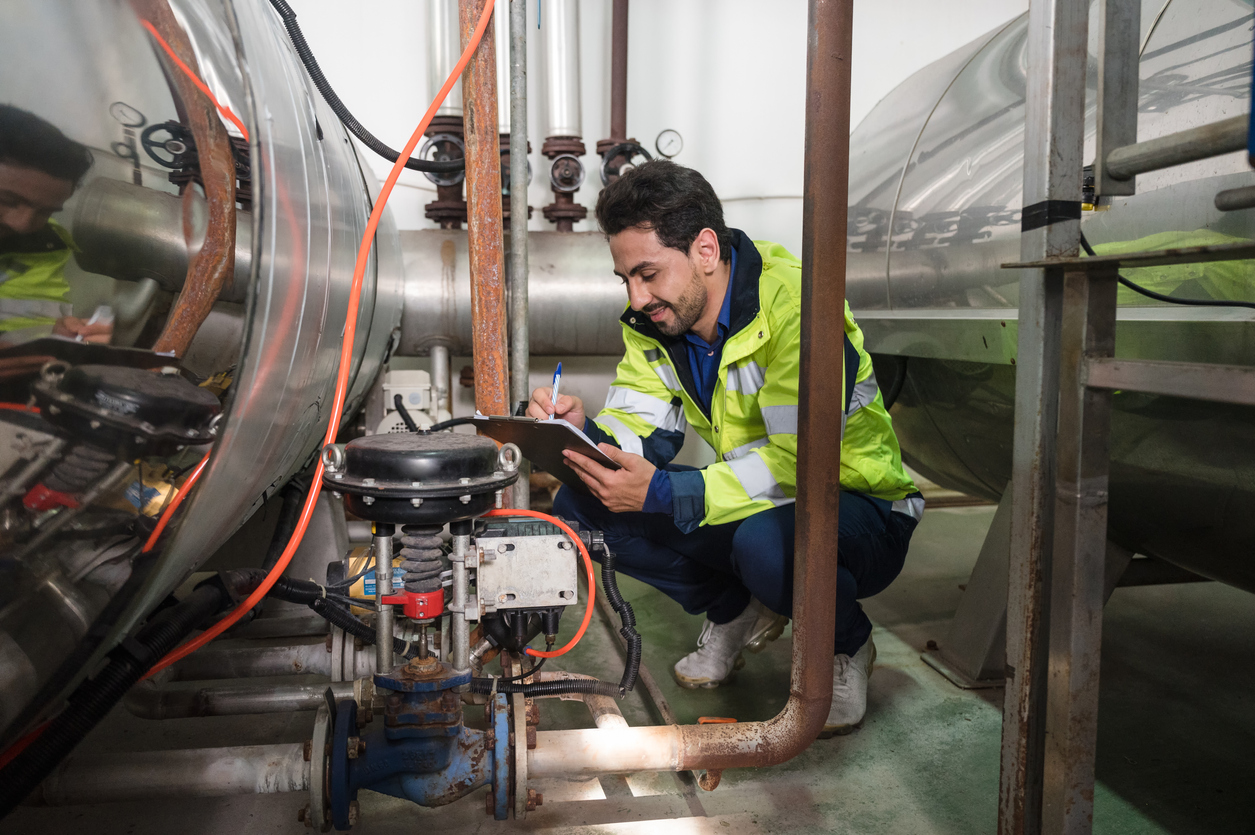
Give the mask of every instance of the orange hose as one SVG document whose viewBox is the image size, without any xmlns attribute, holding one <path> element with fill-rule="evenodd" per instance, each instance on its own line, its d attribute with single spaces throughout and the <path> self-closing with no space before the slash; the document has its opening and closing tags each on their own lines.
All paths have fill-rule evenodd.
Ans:
<svg viewBox="0 0 1255 835">
<path fill-rule="evenodd" d="M 149 21 L 141 19 L 140 23 L 152 36 L 162 48 L 171 60 L 214 105 L 221 115 L 237 127 L 246 141 L 249 137 L 249 133 L 243 122 L 233 111 L 221 104 L 209 88 L 184 61 L 179 58 L 172 48 Z"/>
<path fill-rule="evenodd" d="M 495 3 L 485 3 L 484 11 L 461 57 L 396 160 L 381 189 L 369 218 L 359 249 L 350 293 L 335 389 L 324 445 L 334 442 L 342 415 L 348 384 L 360 300 L 366 267 L 383 210 L 404 167 L 440 106 L 465 68 L 478 45 L 491 19 Z M 323 472 L 321 458 L 315 469 L 310 489 L 293 535 L 277 562 L 260 585 L 230 613 L 196 637 L 169 653 L 151 669 L 145 678 L 186 656 L 208 643 L 233 625 L 263 599 L 286 569 L 304 536 L 318 499 Z"/>
<path fill-rule="evenodd" d="M 207 452 L 185 481 L 176 495 L 163 512 L 156 526 L 142 548 L 140 553 L 147 553 L 151 551 L 169 523 L 174 513 L 188 495 L 207 465 L 210 456 Z"/>
<path fill-rule="evenodd" d="M 567 644 L 557 650 L 551 651 L 534 650 L 529 647 L 524 650 L 527 655 L 543 658 L 551 658 L 563 655 L 575 647 L 584 635 L 591 620 L 595 598 L 596 583 L 590 554 L 577 534 L 561 519 L 541 512 L 522 509 L 502 509 L 489 511 L 485 516 L 525 516 L 545 520 L 557 526 L 567 534 L 577 547 L 583 559 L 586 570 L 588 583 L 588 596 L 585 613 L 577 632 Z"/>
<path fill-rule="evenodd" d="M 27 406 L 23 404 L 4 403 L 0 403 L 0 410 L 8 410 L 25 412 L 35 414 L 39 414 L 39 408 Z"/>
</svg>

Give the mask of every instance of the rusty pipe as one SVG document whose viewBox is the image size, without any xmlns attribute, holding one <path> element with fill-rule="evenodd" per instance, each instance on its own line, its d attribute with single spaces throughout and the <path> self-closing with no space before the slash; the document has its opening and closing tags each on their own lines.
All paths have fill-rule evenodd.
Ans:
<svg viewBox="0 0 1255 835">
<path fill-rule="evenodd" d="M 198 149 L 199 171 L 209 209 L 208 223 L 201 249 L 191 261 L 182 290 L 152 351 L 171 352 L 178 357 L 183 356 L 234 270 L 236 219 L 236 169 L 230 138 L 213 103 L 181 69 L 171 66 L 168 71 L 170 83 L 181 102 Z M 185 64 L 199 76 L 200 72 L 190 39 L 175 17 L 166 0 L 132 0 L 133 7 L 139 15 L 150 22 Z M 195 198 L 190 186 L 184 194 L 188 202 Z M 167 65 L 165 53 L 158 49 L 156 54 Z"/>
<path fill-rule="evenodd" d="M 616 142 L 622 142 L 626 137 L 627 75 L 628 53 L 628 0 L 613 0 L 612 17 L 611 93 L 610 102 L 610 139 Z"/>
<path fill-rule="evenodd" d="M 831 326 L 844 312 L 852 0 L 809 0 L 802 265 L 801 348 L 792 667 L 790 697 L 780 714 L 764 722 L 539 732 L 535 749 L 529 752 L 528 774 L 536 777 L 556 774 L 715 769 L 780 764 L 804 750 L 822 729 L 830 704 L 836 581 L 840 454 L 841 413 L 830 404 L 843 402 L 843 379 L 825 371 L 843 352 L 843 329 Z"/>
<path fill-rule="evenodd" d="M 507 340 L 500 159 L 498 130 L 494 23 L 490 22 L 462 77 L 465 135 L 469 262 L 471 275 L 473 356 L 476 409 L 486 415 L 508 415 Z M 466 46 L 487 0 L 459 0 L 459 16 L 462 46 Z"/>
</svg>

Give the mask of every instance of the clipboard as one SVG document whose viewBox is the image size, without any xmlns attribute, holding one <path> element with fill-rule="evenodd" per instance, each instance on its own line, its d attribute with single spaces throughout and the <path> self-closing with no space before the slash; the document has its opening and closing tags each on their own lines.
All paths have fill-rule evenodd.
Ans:
<svg viewBox="0 0 1255 835">
<path fill-rule="evenodd" d="M 515 443 L 525 457 L 572 489 L 585 494 L 590 493 L 577 473 L 568 466 L 562 452 L 566 450 L 577 452 L 614 471 L 622 467 L 605 455 L 584 432 L 567 421 L 559 419 L 540 420 L 529 417 L 486 416 L 475 415 L 472 423 L 483 434 L 501 443 Z"/>
</svg>

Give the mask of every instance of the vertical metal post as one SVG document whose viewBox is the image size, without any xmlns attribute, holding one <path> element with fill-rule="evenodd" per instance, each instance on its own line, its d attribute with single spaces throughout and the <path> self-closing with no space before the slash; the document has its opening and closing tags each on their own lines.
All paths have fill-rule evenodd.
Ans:
<svg viewBox="0 0 1255 835">
<path fill-rule="evenodd" d="M 437 422 L 448 419 L 452 416 L 451 387 L 451 363 L 448 345 L 438 344 L 430 348 L 431 375 L 433 394 L 432 398 L 434 403 L 433 416 Z"/>
<path fill-rule="evenodd" d="M 392 550 L 395 525 L 378 523 L 373 525 L 373 542 L 375 561 L 375 580 L 378 611 L 376 618 L 376 671 L 383 673 L 391 670 L 394 665 L 393 640 L 394 628 L 394 611 L 392 606 L 383 602 L 384 597 L 392 593 Z"/>
<path fill-rule="evenodd" d="M 612 11 L 611 99 L 610 106 L 610 139 L 619 143 L 627 137 L 626 124 L 627 69 L 628 59 L 628 22 L 629 4 L 628 0 L 613 0 Z"/>
<path fill-rule="evenodd" d="M 1105 584 L 1111 391 L 1086 387 L 1086 362 L 1092 358 L 1106 358 L 1114 355 L 1116 270 L 1091 273 L 1073 272 L 1064 276 L 1054 547 L 1052 570 L 1043 801 L 1043 827 L 1046 832 L 1084 835 L 1092 831 L 1092 822 L 1102 617 Z"/>
<path fill-rule="evenodd" d="M 1117 180 L 1109 176 L 1106 161 L 1107 154 L 1114 149 L 1137 143 L 1137 111 L 1139 92 L 1139 57 L 1140 0 L 1099 0 L 1098 71 L 1096 151 L 1094 166 L 1094 184 L 1096 196 L 1119 196 L 1135 194 L 1135 177 Z"/>
<path fill-rule="evenodd" d="M 526 0 L 510 0 L 510 122 L 511 126 L 510 187 L 510 264 L 509 275 L 510 375 L 511 403 L 529 400 L 530 336 L 528 286 L 529 271 L 528 238 L 528 200 L 527 27 Z M 530 491 L 529 484 L 530 465 L 523 461 L 519 479 L 514 488 L 512 507 L 529 508 Z"/>
<path fill-rule="evenodd" d="M 465 178 L 468 206 L 468 243 L 471 284 L 473 355 L 476 408 L 485 415 L 508 415 L 508 385 L 504 256 L 499 139 L 497 113 L 495 31 L 491 21 L 464 72 L 462 80 L 465 132 L 466 165 Z M 459 0 L 459 18 L 463 48 L 468 43 L 485 4 L 494 0 Z"/>
<path fill-rule="evenodd" d="M 450 556 L 452 575 L 450 610 L 451 614 L 451 651 L 449 655 L 454 671 L 460 673 L 470 671 L 469 622 L 466 609 L 474 605 L 476 611 L 479 604 L 471 602 L 468 592 L 468 576 L 466 562 L 470 549 L 471 522 L 467 521 L 451 523 L 452 549 Z"/>
<path fill-rule="evenodd" d="M 1035 268 L 1021 272 L 1012 487 L 1014 491 L 1007 617 L 1007 683 L 1004 700 L 998 832 L 1002 835 L 1034 835 L 1040 831 L 1044 692 L 1045 688 L 1049 566 L 1053 528 L 1055 439 L 1057 419 L 1062 277 Z M 1079 244 L 1088 3 L 1083 0 L 1032 0 L 1029 13 L 1022 238 L 1021 257 L 1026 261 L 1077 254 Z"/>
</svg>

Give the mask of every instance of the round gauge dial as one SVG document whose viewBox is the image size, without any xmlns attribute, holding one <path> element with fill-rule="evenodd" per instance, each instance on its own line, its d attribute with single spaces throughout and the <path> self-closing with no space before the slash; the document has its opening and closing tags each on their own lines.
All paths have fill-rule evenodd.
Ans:
<svg viewBox="0 0 1255 835">
<path fill-rule="evenodd" d="M 660 155 L 669 159 L 675 157 L 683 149 L 683 140 L 680 134 L 674 129 L 665 129 L 658 136 L 655 143 L 656 150 Z"/>
</svg>

